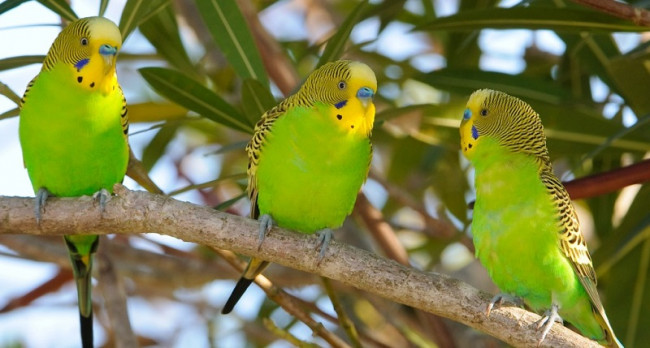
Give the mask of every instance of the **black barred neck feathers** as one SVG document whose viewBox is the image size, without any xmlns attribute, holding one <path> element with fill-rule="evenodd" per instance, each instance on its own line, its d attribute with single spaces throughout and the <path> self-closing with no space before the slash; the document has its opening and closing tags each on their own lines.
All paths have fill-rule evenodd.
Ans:
<svg viewBox="0 0 650 348">
<path fill-rule="evenodd" d="M 285 110 L 293 106 L 312 106 L 316 103 L 321 103 L 331 106 L 329 116 L 336 125 L 346 132 L 366 136 L 370 135 L 374 122 L 375 110 L 373 98 L 377 88 L 377 83 L 375 74 L 366 64 L 347 60 L 341 60 L 328 63 L 311 73 L 298 92 L 281 102 L 278 107 Z"/>
<path fill-rule="evenodd" d="M 115 89 L 117 84 L 115 69 L 116 57 L 122 43 L 121 35 L 118 27 L 111 21 L 102 17 L 88 17 L 79 19 L 71 23 L 60 32 L 48 52 L 43 64 L 42 71 L 49 71 L 56 68 L 66 69 L 70 71 L 71 79 L 82 88 L 92 91 L 100 91 L 104 93 L 109 93 Z"/>
<path fill-rule="evenodd" d="M 551 164 L 546 144 L 546 139 L 540 118 L 530 105 L 519 99 L 502 92 L 486 89 L 482 89 L 474 92 L 469 98 L 460 127 L 461 137 L 461 147 L 464 154 L 470 159 L 476 148 L 480 146 L 482 137 L 491 137 L 497 139 L 501 145 L 513 152 L 524 153 L 534 156 L 543 167 Z"/>
</svg>

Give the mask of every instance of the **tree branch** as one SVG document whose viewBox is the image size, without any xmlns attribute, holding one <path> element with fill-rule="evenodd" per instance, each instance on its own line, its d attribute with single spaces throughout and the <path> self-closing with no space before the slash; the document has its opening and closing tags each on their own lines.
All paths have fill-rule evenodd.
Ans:
<svg viewBox="0 0 650 348">
<path fill-rule="evenodd" d="M 621 18 L 629 20 L 637 25 L 646 26 L 650 26 L 650 12 L 644 9 L 639 8 L 620 2 L 612 0 L 572 0 L 575 2 L 587 7 L 590 7 L 596 10 Z"/>
<path fill-rule="evenodd" d="M 460 281 L 441 274 L 422 272 L 383 258 L 375 254 L 333 241 L 324 260 L 317 266 L 318 253 L 314 251 L 317 242 L 315 237 L 277 228 L 271 230 L 259 251 L 257 247 L 257 221 L 220 212 L 213 209 L 175 200 L 169 197 L 137 191 L 130 191 L 117 184 L 113 191 L 119 196 L 111 198 L 102 214 L 91 197 L 49 199 L 40 226 L 36 224 L 33 214 L 33 198 L 0 197 L 0 234 L 25 234 L 42 235 L 119 233 L 124 234 L 155 232 L 172 236 L 186 241 L 234 251 L 330 278 L 399 303 L 452 319 L 487 333 L 515 346 L 535 346 L 540 334 L 533 325 L 541 317 L 519 308 L 505 307 L 494 311 L 488 319 L 483 312 L 491 296 Z M 595 343 L 559 325 L 554 325 L 542 346 L 583 347 L 599 347 Z"/>
</svg>

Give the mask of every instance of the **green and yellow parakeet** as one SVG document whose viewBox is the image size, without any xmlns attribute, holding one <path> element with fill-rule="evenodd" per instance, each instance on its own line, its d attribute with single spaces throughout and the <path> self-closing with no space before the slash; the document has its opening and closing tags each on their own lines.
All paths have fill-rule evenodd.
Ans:
<svg viewBox="0 0 650 348">
<path fill-rule="evenodd" d="M 507 300 L 514 302 L 524 301 L 534 312 L 546 311 L 545 316 L 537 325 L 543 329 L 539 343 L 543 340 L 555 321 L 567 320 L 587 337 L 612 346 L 621 347 L 609 323 L 596 288 L 596 276 L 585 241 L 581 233 L 578 218 L 567 192 L 561 182 L 553 173 L 540 116 L 525 102 L 501 92 L 485 89 L 476 91 L 470 96 L 460 127 L 462 151 L 475 168 L 476 201 L 474 207 L 472 230 L 476 254 L 502 293 L 494 297 L 487 310 L 488 315 L 493 306 Z"/>
<path fill-rule="evenodd" d="M 246 148 L 249 159 L 248 174 L 248 191 L 251 203 L 251 217 L 260 219 L 260 244 L 275 221 L 278 226 L 304 233 L 319 233 L 320 259 L 324 256 L 333 229 L 341 226 L 346 216 L 351 213 L 358 193 L 367 176 L 372 154 L 370 139 L 375 113 L 373 98 L 377 85 L 375 74 L 367 65 L 357 62 L 341 60 L 326 64 L 311 73 L 298 92 L 284 100 L 264 114 L 256 125 L 254 136 Z M 266 268 L 268 262 L 253 257 L 224 307 L 222 313 L 229 313 L 256 276 Z"/>
<path fill-rule="evenodd" d="M 63 29 L 50 48 L 40 72 L 29 84 L 22 99 L 20 115 L 19 132 L 24 161 L 36 196 L 35 214 L 38 222 L 48 195 L 71 197 L 96 194 L 102 208 L 108 198 L 114 184 L 122 181 L 127 168 L 129 152 L 127 139 L 128 123 L 125 99 L 117 80 L 115 65 L 122 39 L 118 28 L 112 21 L 99 17 L 77 19 Z M 82 341 L 83 347 L 93 347 L 91 284 L 92 256 L 97 247 L 98 236 L 84 235 L 72 235 L 64 237 L 70 256 L 77 285 Z"/>
</svg>

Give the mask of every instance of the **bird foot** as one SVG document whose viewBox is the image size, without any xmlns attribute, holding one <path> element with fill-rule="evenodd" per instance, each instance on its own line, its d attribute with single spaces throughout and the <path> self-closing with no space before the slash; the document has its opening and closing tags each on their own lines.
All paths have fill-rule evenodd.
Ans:
<svg viewBox="0 0 650 348">
<path fill-rule="evenodd" d="M 317 232 L 316 232 L 318 236 L 318 243 L 316 249 L 316 250 L 320 249 L 317 265 L 321 265 L 320 264 L 324 258 L 327 248 L 331 240 L 333 235 L 333 231 L 328 228 L 326 228 Z"/>
<path fill-rule="evenodd" d="M 260 249 L 263 242 L 267 233 L 269 233 L 271 229 L 275 223 L 272 217 L 268 214 L 263 214 L 259 219 L 259 225 L 260 223 L 259 229 L 258 246 L 258 250 Z"/>
<path fill-rule="evenodd" d="M 50 195 L 50 193 L 46 188 L 40 187 L 36 195 L 35 200 L 34 212 L 37 224 L 41 225 L 40 224 L 42 217 L 42 216 L 47 199 Z"/>
<path fill-rule="evenodd" d="M 558 311 L 558 305 L 553 304 L 550 310 L 548 310 L 544 313 L 544 317 L 541 318 L 536 324 L 538 330 L 543 328 L 542 335 L 537 344 L 538 348 L 543 341 L 550 330 L 554 322 L 557 322 L 563 324 L 563 319 L 559 316 Z"/>
<path fill-rule="evenodd" d="M 520 308 L 523 304 L 523 300 L 519 297 L 505 293 L 499 293 L 492 298 L 486 309 L 486 316 L 489 317 L 493 309 L 498 309 L 504 302 L 508 302 L 514 304 Z"/>
<path fill-rule="evenodd" d="M 102 189 L 96 192 L 92 196 L 95 201 L 99 203 L 101 213 L 105 212 L 106 205 L 110 199 L 111 196 L 107 189 L 102 188 Z"/>
</svg>

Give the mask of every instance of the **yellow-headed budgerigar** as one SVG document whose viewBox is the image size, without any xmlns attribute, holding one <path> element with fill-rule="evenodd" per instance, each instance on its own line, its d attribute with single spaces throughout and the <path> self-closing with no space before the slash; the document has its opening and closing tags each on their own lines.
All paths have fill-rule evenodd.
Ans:
<svg viewBox="0 0 650 348">
<path fill-rule="evenodd" d="M 35 215 L 39 223 L 47 196 L 71 197 L 94 194 L 98 199 L 102 210 L 112 190 L 113 185 L 122 181 L 126 171 L 129 153 L 127 140 L 128 124 L 125 99 L 117 80 L 115 67 L 117 54 L 122 42 L 120 31 L 114 23 L 100 16 L 75 20 L 63 29 L 50 48 L 40 72 L 29 84 L 22 99 L 20 115 L 19 132 L 24 162 L 36 194 Z M 85 235 L 70 235 L 64 237 L 70 255 L 77 287 L 82 341 L 83 347 L 93 347 L 91 285 L 92 255 L 96 250 L 99 236 Z"/>
<path fill-rule="evenodd" d="M 539 115 L 525 102 L 501 92 L 485 89 L 476 91 L 470 96 L 460 127 L 462 151 L 474 166 L 476 195 L 472 226 L 476 254 L 502 292 L 493 298 L 487 310 L 488 316 L 493 306 L 505 300 L 517 303 L 522 301 L 534 311 L 545 311 L 545 316 L 537 325 L 543 329 L 539 343 L 543 340 L 555 321 L 566 320 L 587 337 L 612 346 L 621 347 L 610 325 L 596 288 L 596 276 L 585 241 L 581 233 L 578 218 L 567 192 L 558 178 L 553 174 L 544 132 Z"/>
<path fill-rule="evenodd" d="M 375 74 L 367 65 L 357 62 L 342 60 L 326 64 L 311 73 L 298 92 L 284 100 L 264 114 L 256 126 L 254 135 L 246 149 L 249 157 L 248 176 L 248 191 L 251 202 L 251 217 L 260 219 L 260 244 L 264 238 L 266 231 L 274 224 L 303 233 L 319 233 L 320 259 L 324 256 L 333 229 L 341 226 L 346 216 L 351 213 L 360 187 L 366 179 L 372 154 L 370 139 L 375 113 L 373 98 L 377 85 Z M 229 313 L 256 276 L 266 268 L 268 262 L 253 257 L 224 307 L 222 313 Z"/>
</svg>

